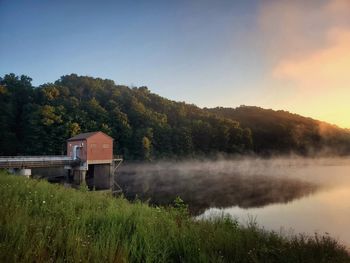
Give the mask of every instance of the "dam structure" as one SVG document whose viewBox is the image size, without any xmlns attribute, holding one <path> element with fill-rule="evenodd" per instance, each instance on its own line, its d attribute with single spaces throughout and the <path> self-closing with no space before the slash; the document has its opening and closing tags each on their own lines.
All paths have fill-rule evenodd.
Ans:
<svg viewBox="0 0 350 263">
<path fill-rule="evenodd" d="M 121 157 L 114 158 L 113 153 L 113 138 L 102 132 L 99 131 L 79 134 L 67 140 L 67 156 L 0 156 L 0 169 L 6 169 L 17 174 L 30 177 L 32 168 L 40 168 L 63 167 L 67 171 L 66 176 L 66 181 L 78 186 L 85 182 L 89 188 L 99 190 L 112 189 L 113 193 L 118 193 L 122 191 L 115 179 L 116 170 L 123 160 Z"/>
</svg>

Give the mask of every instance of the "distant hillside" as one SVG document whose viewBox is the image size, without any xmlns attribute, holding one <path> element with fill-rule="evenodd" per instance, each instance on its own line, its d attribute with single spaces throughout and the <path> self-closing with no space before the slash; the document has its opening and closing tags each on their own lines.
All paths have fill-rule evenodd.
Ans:
<svg viewBox="0 0 350 263">
<path fill-rule="evenodd" d="M 233 154 L 250 152 L 252 148 L 252 142 L 250 130 L 241 128 L 238 122 L 216 116 L 193 105 L 168 100 L 150 92 L 147 87 L 133 88 L 115 84 L 112 80 L 105 80 L 98 78 L 84 77 L 73 74 L 62 77 L 54 83 L 45 84 L 38 87 L 32 87 L 30 77 L 9 74 L 0 79 L 0 106 L 2 110 L 0 114 L 0 155 L 35 154 L 64 154 L 66 145 L 66 139 L 81 132 L 101 130 L 114 138 L 116 143 L 116 153 L 121 154 L 127 159 L 145 159 L 196 156 L 202 155 L 206 156 L 222 152 Z"/>
<path fill-rule="evenodd" d="M 66 139 L 79 133 L 100 130 L 115 138 L 115 154 L 121 154 L 127 159 L 147 160 L 159 158 L 180 158 L 192 156 L 211 156 L 220 153 L 230 154 L 265 153 L 287 153 L 294 152 L 303 154 L 314 153 L 325 149 L 342 154 L 350 152 L 350 132 L 330 125 L 285 112 L 259 109 L 255 107 L 242 107 L 235 109 L 218 108 L 214 109 L 202 109 L 194 105 L 168 100 L 150 92 L 147 87 L 132 88 L 116 84 L 111 80 L 81 76 L 74 74 L 63 76 L 59 80 L 36 87 L 32 86 L 30 77 L 8 74 L 0 79 L 0 155 L 65 154 Z"/>
<path fill-rule="evenodd" d="M 301 154 L 348 154 L 350 151 L 350 130 L 340 128 L 334 125 L 308 118 L 282 110 L 278 111 L 251 106 L 243 106 L 236 108 L 227 108 L 219 107 L 211 109 L 205 109 L 209 112 L 221 117 L 237 121 L 245 128 L 251 129 L 254 145 L 254 150 L 259 153 L 288 153 L 293 152 Z"/>
</svg>

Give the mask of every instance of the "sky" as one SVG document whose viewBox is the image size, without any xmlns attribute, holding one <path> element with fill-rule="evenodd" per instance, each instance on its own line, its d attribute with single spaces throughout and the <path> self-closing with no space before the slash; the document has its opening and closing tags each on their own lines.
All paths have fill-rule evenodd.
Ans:
<svg viewBox="0 0 350 263">
<path fill-rule="evenodd" d="M 146 86 L 153 92 L 172 100 L 189 102 L 204 107 L 252 105 L 277 110 L 281 109 L 335 124 L 350 129 L 350 0 L 241 0 L 231 0 L 123 1 L 79 1 L 0 0 L 0 76 L 11 72 L 30 76 L 35 86 L 54 81 L 69 73 L 112 79 L 118 84 L 133 86 Z"/>
</svg>

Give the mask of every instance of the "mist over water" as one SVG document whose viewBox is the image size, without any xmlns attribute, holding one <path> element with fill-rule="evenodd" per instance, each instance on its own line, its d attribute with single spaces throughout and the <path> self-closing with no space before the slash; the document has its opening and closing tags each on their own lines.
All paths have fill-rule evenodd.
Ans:
<svg viewBox="0 0 350 263">
<path fill-rule="evenodd" d="M 295 233 L 304 232 L 311 234 L 316 231 L 322 233 L 327 232 L 344 243 L 350 246 L 350 191 L 350 158 L 308 158 L 294 157 L 284 158 L 280 157 L 270 159 L 248 158 L 209 160 L 165 161 L 154 163 L 124 163 L 118 172 L 118 181 L 128 199 L 138 198 L 155 205 L 170 205 L 178 195 L 189 205 L 190 212 L 199 218 L 207 218 L 218 214 L 227 213 L 237 218 L 241 223 L 245 223 L 250 215 L 255 217 L 258 224 L 266 228 L 278 231 L 282 228 L 287 231 L 292 228 Z"/>
<path fill-rule="evenodd" d="M 310 169 L 316 170 L 320 167 L 324 167 L 344 164 L 345 159 L 312 159 L 290 158 L 258 159 L 246 158 L 230 160 L 223 159 L 214 161 L 206 160 L 202 161 L 196 160 L 177 162 L 166 162 L 135 164 L 125 164 L 120 168 L 118 180 L 123 187 L 125 195 L 131 199 L 137 197 L 143 200 L 148 200 L 154 204 L 170 204 L 178 195 L 188 204 L 191 211 L 196 215 L 206 208 L 213 207 L 223 208 L 236 205 L 243 208 L 266 206 L 273 203 L 285 203 L 309 195 L 326 187 L 330 187 L 334 182 L 334 177 L 329 184 L 324 176 L 311 177 L 313 176 L 304 172 Z"/>
</svg>

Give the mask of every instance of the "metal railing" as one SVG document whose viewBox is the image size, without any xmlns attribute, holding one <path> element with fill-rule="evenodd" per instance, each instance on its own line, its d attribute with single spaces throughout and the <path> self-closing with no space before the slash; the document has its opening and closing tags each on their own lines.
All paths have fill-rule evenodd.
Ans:
<svg viewBox="0 0 350 263">
<path fill-rule="evenodd" d="M 0 168 L 26 168 L 49 167 L 54 167 L 67 165 L 71 165 L 78 162 L 76 161 L 78 160 L 73 160 L 73 158 L 68 156 L 0 156 Z"/>
</svg>

